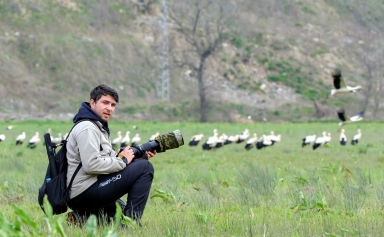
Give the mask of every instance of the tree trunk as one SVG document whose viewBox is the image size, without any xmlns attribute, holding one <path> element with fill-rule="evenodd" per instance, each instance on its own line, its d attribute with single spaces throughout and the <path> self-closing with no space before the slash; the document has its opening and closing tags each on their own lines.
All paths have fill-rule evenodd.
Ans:
<svg viewBox="0 0 384 237">
<path fill-rule="evenodd" d="M 317 100 L 314 100 L 315 114 L 315 115 L 317 118 L 321 118 L 329 115 L 329 112 L 324 108 L 320 104 Z"/>
<path fill-rule="evenodd" d="M 367 91 L 365 95 L 365 98 L 363 104 L 363 113 L 364 115 L 369 104 L 369 102 L 371 95 L 373 80 L 372 70 L 372 66 L 370 62 L 369 62 L 367 58 L 364 61 L 365 64 L 367 68 L 368 74 L 368 80 Z"/>
<path fill-rule="evenodd" d="M 197 76 L 198 74 L 197 80 L 198 78 L 199 95 L 200 99 L 200 122 L 207 122 L 207 115 L 208 103 L 206 99 L 206 91 L 204 82 L 203 78 L 203 74 L 204 68 L 205 58 L 201 57 L 200 60 L 200 64 L 199 66 Z"/>
<path fill-rule="evenodd" d="M 382 91 L 383 84 L 380 78 L 378 78 L 376 84 L 376 89 L 374 99 L 374 107 L 373 118 L 374 120 L 378 119 L 378 114 L 380 106 L 381 93 Z"/>
</svg>

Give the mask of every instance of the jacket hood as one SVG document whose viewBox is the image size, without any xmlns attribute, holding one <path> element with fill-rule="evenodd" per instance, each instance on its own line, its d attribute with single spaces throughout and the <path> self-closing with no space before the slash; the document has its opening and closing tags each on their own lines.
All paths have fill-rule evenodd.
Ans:
<svg viewBox="0 0 384 237">
<path fill-rule="evenodd" d="M 88 119 L 98 121 L 102 124 L 104 130 L 105 129 L 110 135 L 110 132 L 108 126 L 108 122 L 104 122 L 101 118 L 101 117 L 96 114 L 91 108 L 89 103 L 87 102 L 83 102 L 80 107 L 77 114 L 74 116 L 73 121 L 75 123 L 83 119 Z"/>
</svg>

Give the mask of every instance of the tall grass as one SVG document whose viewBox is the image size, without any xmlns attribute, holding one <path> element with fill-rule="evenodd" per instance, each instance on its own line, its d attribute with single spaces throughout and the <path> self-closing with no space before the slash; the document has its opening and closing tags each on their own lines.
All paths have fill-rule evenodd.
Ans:
<svg viewBox="0 0 384 237">
<path fill-rule="evenodd" d="M 156 131 L 163 133 L 177 129 L 181 130 L 186 144 L 180 148 L 157 154 L 151 161 L 155 168 L 155 175 L 146 209 L 142 221 L 143 227 L 131 226 L 117 230 L 118 236 L 293 236 L 380 236 L 384 229 L 382 223 L 384 200 L 384 173 L 383 148 L 384 138 L 377 135 L 382 124 L 370 123 L 352 124 L 345 127 L 347 136 L 351 137 L 359 127 L 363 130 L 362 139 L 357 146 L 348 145 L 344 147 L 338 144 L 337 125 L 330 123 L 235 124 L 217 123 L 198 124 L 194 123 L 162 123 L 150 122 L 110 122 L 111 138 L 120 130 L 140 133 L 144 143 Z M 14 138 L 22 131 L 26 131 L 28 140 L 36 130 L 42 134 L 50 127 L 54 135 L 60 132 L 64 134 L 71 126 L 71 122 L 39 121 L 11 122 L 16 126 L 11 130 L 4 130 L 7 139 L 0 144 L 0 210 L 10 222 L 15 223 L 19 214 L 14 211 L 14 205 L 26 212 L 37 225 L 41 235 L 49 235 L 49 229 L 44 215 L 37 203 L 37 190 L 43 179 L 47 164 L 46 148 L 41 143 L 34 149 L 27 149 L 26 144 L 16 148 Z M 214 128 L 229 135 L 239 133 L 246 128 L 258 134 L 267 134 L 271 131 L 282 135 L 282 141 L 262 150 L 244 150 L 244 143 L 228 145 L 216 150 L 203 151 L 200 146 L 191 148 L 187 145 L 189 138 L 196 133 L 204 133 L 206 138 L 211 135 Z M 301 148 L 301 139 L 307 134 L 321 134 L 322 131 L 331 131 L 333 138 L 328 147 L 321 147 L 314 151 L 309 147 Z M 62 226 L 67 236 L 86 236 L 90 231 L 86 228 L 81 228 L 66 225 L 64 220 Z M 101 235 L 108 226 L 99 226 L 96 230 L 97 235 Z M 369 147 L 362 154 L 358 151 L 364 146 Z M 10 122 L 1 122 L 0 127 L 5 127 Z M 133 125 L 139 126 L 139 130 L 132 130 Z"/>
</svg>

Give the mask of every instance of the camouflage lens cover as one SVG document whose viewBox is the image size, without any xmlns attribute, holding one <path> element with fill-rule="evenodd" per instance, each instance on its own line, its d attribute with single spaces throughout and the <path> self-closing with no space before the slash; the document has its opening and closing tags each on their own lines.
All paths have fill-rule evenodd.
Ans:
<svg viewBox="0 0 384 237">
<path fill-rule="evenodd" d="M 172 149 L 177 148 L 180 146 L 184 145 L 184 143 L 182 135 L 180 131 L 181 130 L 175 130 L 175 131 L 160 135 L 155 138 L 155 140 L 159 143 L 160 149 L 161 150 L 156 152 L 164 152 L 169 149 Z"/>
</svg>

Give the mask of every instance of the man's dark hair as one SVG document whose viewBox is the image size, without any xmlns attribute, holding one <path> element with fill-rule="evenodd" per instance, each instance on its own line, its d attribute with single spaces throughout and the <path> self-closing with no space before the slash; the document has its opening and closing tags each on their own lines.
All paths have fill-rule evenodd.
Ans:
<svg viewBox="0 0 384 237">
<path fill-rule="evenodd" d="M 117 104 L 119 102 L 119 98 L 118 94 L 116 90 L 103 84 L 101 84 L 93 89 L 90 94 L 90 99 L 93 99 L 96 103 L 101 97 L 102 96 L 111 95 L 116 101 Z"/>
</svg>

